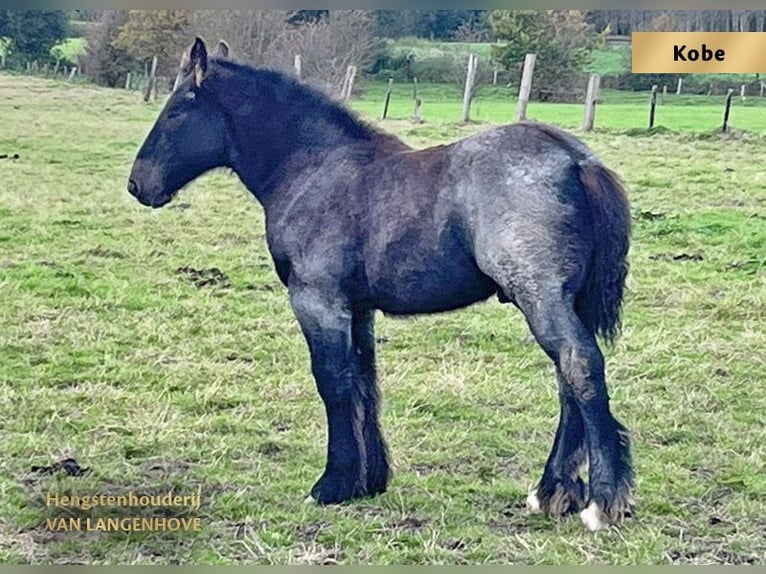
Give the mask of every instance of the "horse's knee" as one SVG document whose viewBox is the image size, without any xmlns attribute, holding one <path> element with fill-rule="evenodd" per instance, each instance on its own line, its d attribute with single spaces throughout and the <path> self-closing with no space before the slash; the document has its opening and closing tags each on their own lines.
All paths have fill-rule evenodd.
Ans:
<svg viewBox="0 0 766 574">
<path fill-rule="evenodd" d="M 559 349 L 559 368 L 566 383 L 579 403 L 586 403 L 598 398 L 603 387 L 604 371 L 604 362 L 601 353 L 595 345 L 586 345 L 565 341 Z"/>
</svg>

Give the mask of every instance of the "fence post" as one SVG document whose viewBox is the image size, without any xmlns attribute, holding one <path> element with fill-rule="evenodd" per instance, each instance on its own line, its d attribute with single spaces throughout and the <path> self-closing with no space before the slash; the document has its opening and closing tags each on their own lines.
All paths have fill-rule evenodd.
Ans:
<svg viewBox="0 0 766 574">
<path fill-rule="evenodd" d="M 657 92 L 658 86 L 653 84 L 652 88 L 650 106 L 649 128 L 650 130 L 654 127 L 655 115 L 655 111 L 657 99 Z"/>
<path fill-rule="evenodd" d="M 725 133 L 729 131 L 728 125 L 733 93 L 734 93 L 734 89 L 730 88 L 729 87 L 725 104 L 724 120 L 723 121 L 722 132 Z"/>
<path fill-rule="evenodd" d="M 533 76 L 536 59 L 536 54 L 531 53 L 526 55 L 523 70 L 522 79 L 519 92 L 517 111 L 517 122 L 526 119 L 526 111 L 531 91 L 532 80 Z"/>
<path fill-rule="evenodd" d="M 741 100 L 744 101 L 746 100 L 746 85 L 744 84 L 741 85 L 740 94 Z"/>
<path fill-rule="evenodd" d="M 473 91 L 477 66 L 478 64 L 478 55 L 471 53 L 469 57 L 464 94 L 462 116 L 462 121 L 467 123 L 470 119 L 470 108 L 473 95 Z"/>
<path fill-rule="evenodd" d="M 414 123 L 418 124 L 422 123 L 421 109 L 422 101 L 420 98 L 415 98 L 415 102 L 413 119 Z"/>
<path fill-rule="evenodd" d="M 413 99 L 417 99 L 418 97 L 418 79 L 415 75 L 413 78 Z"/>
<path fill-rule="evenodd" d="M 385 120 L 388 112 L 392 91 L 393 82 L 394 82 L 393 78 L 389 78 L 385 101 L 384 106 L 383 114 L 381 119 Z"/>
<path fill-rule="evenodd" d="M 156 56 L 153 56 L 151 68 L 148 78 L 146 89 L 144 93 L 144 102 L 149 102 L 153 91 L 154 91 L 156 95 L 156 71 L 158 60 Z"/>
<path fill-rule="evenodd" d="M 683 80 L 681 77 L 679 77 L 677 86 L 676 95 L 680 95 L 682 90 L 682 86 Z"/>
<path fill-rule="evenodd" d="M 294 58 L 294 67 L 295 73 L 299 79 L 302 77 L 302 57 L 300 54 L 296 54 Z"/>
<path fill-rule="evenodd" d="M 598 97 L 600 78 L 599 74 L 590 74 L 585 103 L 585 108 L 583 126 L 583 131 L 590 131 L 594 128 L 595 110 L 596 104 Z"/>
<path fill-rule="evenodd" d="M 661 104 L 664 104 L 666 100 L 667 94 L 667 85 L 663 85 L 662 95 L 660 101 Z"/>
<path fill-rule="evenodd" d="M 5 52 L 1 53 L 0 54 L 0 68 L 5 69 L 6 67 L 6 56 Z"/>
<path fill-rule="evenodd" d="M 77 72 L 78 67 L 76 66 L 74 66 L 70 72 L 68 77 L 68 81 L 71 82 Z"/>
<path fill-rule="evenodd" d="M 496 67 L 493 71 L 493 85 L 497 85 L 498 77 L 499 70 Z"/>
<path fill-rule="evenodd" d="M 130 90 L 131 88 L 131 72 L 128 72 L 126 78 L 125 86 L 125 90 Z"/>
<path fill-rule="evenodd" d="M 764 96 L 764 92 L 766 88 L 766 82 L 762 82 L 764 81 L 760 82 L 760 96 L 762 97 Z"/>
</svg>

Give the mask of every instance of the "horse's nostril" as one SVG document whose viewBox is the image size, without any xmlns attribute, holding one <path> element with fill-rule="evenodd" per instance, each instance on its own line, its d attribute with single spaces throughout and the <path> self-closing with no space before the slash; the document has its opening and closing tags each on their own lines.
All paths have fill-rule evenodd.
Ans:
<svg viewBox="0 0 766 574">
<path fill-rule="evenodd" d="M 136 182 L 134 180 L 130 179 L 128 183 L 128 184 L 127 188 L 130 194 L 134 196 L 137 196 L 138 192 L 138 186 Z"/>
</svg>

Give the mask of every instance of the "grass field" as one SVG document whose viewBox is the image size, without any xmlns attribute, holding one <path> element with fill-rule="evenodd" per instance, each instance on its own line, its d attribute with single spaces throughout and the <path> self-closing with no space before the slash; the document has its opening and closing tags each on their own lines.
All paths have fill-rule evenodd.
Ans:
<svg viewBox="0 0 766 574">
<path fill-rule="evenodd" d="M 669 95 L 656 107 L 655 126 L 684 133 L 710 133 L 720 129 L 723 122 L 725 96 Z M 650 93 L 605 90 L 600 95 L 601 103 L 597 105 L 595 126 L 609 130 L 639 130 L 648 128 Z M 457 84 L 452 85 L 438 84 L 424 84 L 419 86 L 418 93 L 422 101 L 422 116 L 427 123 L 459 122 L 462 117 L 462 87 Z M 483 86 L 472 103 L 471 118 L 475 122 L 500 123 L 515 121 L 518 95 L 517 88 Z M 766 135 L 766 97 L 751 96 L 742 101 L 737 95 L 733 100 L 729 123 L 735 128 Z M 527 114 L 530 119 L 550 122 L 569 128 L 580 128 L 583 120 L 583 104 L 552 104 L 529 102 Z M 376 82 L 367 85 L 360 99 L 355 102 L 355 107 L 360 111 L 375 118 L 381 118 L 384 105 L 386 85 Z M 410 119 L 413 114 L 412 86 L 400 83 L 394 84 L 388 118 Z"/>
<path fill-rule="evenodd" d="M 387 495 L 337 507 L 305 506 L 302 500 L 324 464 L 324 414 L 309 373 L 308 353 L 266 251 L 261 210 L 233 177 L 220 172 L 199 180 L 162 211 L 143 209 L 124 189 L 134 154 L 160 108 L 139 103 L 138 94 L 0 75 L 0 153 L 12 156 L 0 161 L 0 460 L 0 563 L 764 563 L 766 554 L 766 363 L 766 156 L 763 138 L 664 133 L 631 136 L 619 130 L 643 126 L 644 104 L 622 103 L 621 114 L 607 102 L 598 111 L 598 125 L 609 127 L 584 138 L 627 182 L 632 202 L 634 238 L 623 338 L 606 355 L 614 411 L 634 432 L 638 515 L 620 528 L 588 535 L 576 517 L 556 522 L 527 514 L 523 500 L 542 470 L 555 429 L 558 408 L 553 370 L 538 347 L 525 342 L 527 330 L 520 314 L 494 300 L 460 312 L 403 320 L 379 317 L 378 336 L 384 404 L 383 421 L 397 472 Z M 45 519 L 67 513 L 45 506 L 46 494 L 164 493 L 201 494 L 200 533 L 50 532 Z M 418 146 L 451 141 L 490 124 L 458 125 L 459 101 L 425 105 L 425 125 L 395 119 L 382 125 Z M 665 106 L 659 123 L 673 129 L 709 133 L 716 125 L 715 105 Z M 576 127 L 581 112 L 567 106 L 531 105 L 531 116 Z M 736 106 L 733 125 L 764 134 L 766 108 Z M 91 472 L 79 478 L 31 470 L 71 456 Z M 476 107 L 478 120 L 509 120 L 514 103 L 484 101 Z M 362 112 L 378 117 L 380 98 L 354 102 Z M 396 101 L 394 116 L 410 113 Z"/>
</svg>

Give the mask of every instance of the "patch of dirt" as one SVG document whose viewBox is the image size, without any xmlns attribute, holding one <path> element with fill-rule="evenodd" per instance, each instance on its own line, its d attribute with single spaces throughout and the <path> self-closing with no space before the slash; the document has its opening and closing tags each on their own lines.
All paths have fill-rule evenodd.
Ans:
<svg viewBox="0 0 766 574">
<path fill-rule="evenodd" d="M 189 463 L 182 461 L 159 459 L 145 461 L 141 466 L 143 473 L 153 478 L 158 477 L 166 478 L 170 476 L 179 475 L 183 475 L 187 473 L 191 467 Z"/>
<path fill-rule="evenodd" d="M 766 262 L 762 259 L 751 258 L 747 260 L 741 261 L 736 261 L 726 266 L 725 270 L 743 270 L 754 274 L 758 271 L 766 267 Z"/>
<path fill-rule="evenodd" d="M 211 287 L 224 289 L 228 289 L 232 287 L 230 280 L 221 270 L 215 267 L 206 269 L 199 269 L 189 266 L 184 266 L 176 269 L 175 274 L 183 276 L 197 288 Z"/>
<path fill-rule="evenodd" d="M 184 211 L 190 208 L 191 208 L 191 204 L 187 203 L 178 203 L 176 204 L 171 204 L 167 209 L 175 210 Z"/>
<path fill-rule="evenodd" d="M 414 516 L 407 516 L 403 518 L 389 523 L 387 530 L 396 531 L 401 531 L 403 530 L 412 533 L 416 533 L 422 530 L 430 521 L 429 519 L 421 518 Z"/>
<path fill-rule="evenodd" d="M 666 218 L 666 213 L 647 211 L 641 211 L 636 214 L 635 219 L 639 221 L 649 221 L 662 220 Z"/>
<path fill-rule="evenodd" d="M 650 260 L 657 261 L 669 261 L 676 262 L 691 261 L 698 262 L 704 260 L 704 255 L 697 253 L 692 254 L 684 253 L 677 254 L 665 253 L 659 253 L 649 257 Z"/>
<path fill-rule="evenodd" d="M 77 477 L 84 476 L 90 472 L 89 468 L 81 467 L 77 461 L 73 458 L 67 458 L 47 466 L 39 466 L 35 465 L 31 467 L 30 472 L 39 475 L 51 475 L 62 472 L 69 476 Z"/>
<path fill-rule="evenodd" d="M 264 456 L 270 458 L 278 456 L 284 449 L 283 446 L 273 441 L 267 441 L 262 443 L 257 447 L 257 451 Z"/>
<path fill-rule="evenodd" d="M 126 255 L 120 252 L 103 248 L 100 246 L 86 251 L 85 254 L 86 255 L 97 257 L 119 259 L 125 259 Z"/>
<path fill-rule="evenodd" d="M 271 284 L 267 284 L 259 285 L 254 283 L 250 283 L 246 285 L 245 284 L 244 289 L 254 291 L 261 291 L 274 292 L 277 288 Z"/>
<path fill-rule="evenodd" d="M 247 355 L 242 355 L 238 353 L 234 352 L 227 355 L 226 358 L 227 361 L 236 362 L 250 363 L 254 363 L 255 359 L 251 356 Z"/>
<path fill-rule="evenodd" d="M 315 542 L 319 534 L 324 530 L 331 528 L 331 524 L 323 519 L 318 522 L 304 523 L 297 525 L 295 533 L 296 537 L 300 542 L 307 543 Z"/>
</svg>

